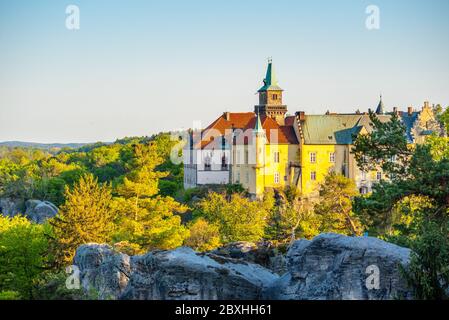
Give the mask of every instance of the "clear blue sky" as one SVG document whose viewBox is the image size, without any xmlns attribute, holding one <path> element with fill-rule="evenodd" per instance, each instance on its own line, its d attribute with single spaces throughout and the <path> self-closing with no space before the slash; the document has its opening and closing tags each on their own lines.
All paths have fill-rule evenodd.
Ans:
<svg viewBox="0 0 449 320">
<path fill-rule="evenodd" d="M 252 111 L 257 101 L 255 94 L 265 74 L 267 56 L 272 56 L 280 85 L 285 89 L 284 100 L 291 112 L 322 113 L 329 109 L 336 112 L 351 112 L 375 107 L 381 92 L 387 108 L 421 106 L 424 100 L 449 106 L 449 0 L 415 1 L 411 0 L 269 1 L 214 0 L 144 1 L 130 0 L 42 1 L 0 0 L 0 141 L 13 140 L 44 142 L 78 142 L 111 141 L 124 136 L 143 135 L 190 126 L 196 119 L 206 125 L 225 111 Z M 65 7 L 74 3 L 80 7 L 80 31 L 70 31 L 65 28 Z M 370 3 L 380 7 L 380 30 L 370 31 L 365 28 L 366 8 Z"/>
</svg>

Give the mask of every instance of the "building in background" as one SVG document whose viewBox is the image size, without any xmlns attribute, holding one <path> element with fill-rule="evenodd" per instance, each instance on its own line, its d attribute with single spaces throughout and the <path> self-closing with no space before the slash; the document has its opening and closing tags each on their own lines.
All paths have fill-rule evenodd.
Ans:
<svg viewBox="0 0 449 320">
<path fill-rule="evenodd" d="M 230 184 L 241 184 L 253 197 L 260 197 L 267 189 L 292 186 L 298 189 L 305 195 L 313 197 L 318 193 L 319 186 L 331 170 L 354 180 L 360 193 L 369 193 L 375 183 L 386 178 L 382 171 L 364 172 L 359 169 L 351 151 L 356 137 L 360 134 L 367 134 L 373 130 L 368 112 L 362 113 L 358 111 L 351 114 L 339 114 L 328 112 L 323 115 L 310 115 L 300 111 L 291 116 L 287 115 L 287 106 L 283 104 L 283 91 L 278 84 L 272 61 L 269 59 L 266 76 L 262 87 L 258 90 L 259 102 L 252 112 L 237 113 L 225 112 L 205 129 L 190 132 L 190 140 L 184 150 L 184 188 L 191 188 L 203 185 Z M 422 143 L 428 135 L 441 130 L 429 103 L 425 102 L 421 110 L 417 111 L 410 106 L 406 112 L 399 111 L 395 107 L 391 113 L 387 113 L 381 96 L 375 112 L 382 123 L 390 120 L 393 113 L 397 114 L 406 128 L 407 140 L 410 144 Z"/>
</svg>

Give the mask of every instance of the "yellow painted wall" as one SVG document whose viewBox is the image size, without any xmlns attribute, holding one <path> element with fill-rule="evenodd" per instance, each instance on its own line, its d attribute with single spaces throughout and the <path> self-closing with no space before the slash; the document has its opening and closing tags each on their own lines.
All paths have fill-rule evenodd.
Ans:
<svg viewBox="0 0 449 320">
<path fill-rule="evenodd" d="M 301 180 L 301 184 L 302 194 L 312 196 L 318 192 L 319 185 L 323 182 L 326 176 L 330 170 L 335 168 L 336 163 L 330 162 L 330 153 L 336 152 L 336 145 L 302 145 L 301 156 L 302 173 Z M 311 164 L 310 157 L 310 153 L 316 152 L 316 162 Z M 311 173 L 316 171 L 316 181 L 311 180 Z M 336 158 L 340 155 L 336 153 Z"/>
<path fill-rule="evenodd" d="M 299 145 L 287 145 L 289 144 L 275 145 L 265 144 L 263 148 L 264 152 L 262 157 L 263 161 L 262 165 L 258 167 L 253 163 L 237 165 L 233 167 L 233 173 L 232 182 L 237 183 L 237 177 L 241 177 L 239 181 L 243 187 L 247 189 L 249 193 L 260 196 L 264 193 L 266 188 L 278 188 L 283 187 L 289 184 L 291 180 L 289 169 L 289 163 L 299 163 Z M 279 163 L 275 163 L 274 153 L 279 151 Z M 257 149 L 246 146 L 243 149 L 248 149 L 250 153 L 255 151 Z M 275 183 L 275 174 L 279 172 L 279 181 Z M 256 159 L 251 157 L 249 158 Z"/>
<path fill-rule="evenodd" d="M 265 164 L 263 168 L 257 169 L 256 180 L 256 186 L 257 194 L 260 194 L 264 192 L 265 188 L 277 188 L 285 186 L 288 181 L 288 174 L 289 152 L 289 145 L 274 145 L 266 144 L 265 147 Z M 274 156 L 275 152 L 279 152 L 279 163 L 275 163 Z M 275 180 L 275 174 L 278 173 L 279 177 L 279 181 L 277 183 Z"/>
</svg>

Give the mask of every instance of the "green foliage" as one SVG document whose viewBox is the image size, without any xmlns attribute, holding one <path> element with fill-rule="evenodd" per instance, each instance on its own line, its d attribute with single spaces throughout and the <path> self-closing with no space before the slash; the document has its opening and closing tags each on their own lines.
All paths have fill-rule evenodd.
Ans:
<svg viewBox="0 0 449 320">
<path fill-rule="evenodd" d="M 42 225 L 34 224 L 23 217 L 17 216 L 11 218 L 0 216 L 0 288 L 2 298 L 15 298 L 32 299 L 34 296 L 34 290 L 35 284 L 46 265 L 48 253 L 48 241 L 45 235 L 49 225 Z"/>
<path fill-rule="evenodd" d="M 218 226 L 220 233 L 221 243 L 227 243 L 237 241 L 246 241 L 257 242 L 263 238 L 268 216 L 273 205 L 273 196 L 267 195 L 263 201 L 252 201 L 238 194 L 234 194 L 229 198 L 224 194 L 214 193 L 210 193 L 207 197 L 200 202 L 198 207 L 201 212 L 201 216 L 208 222 Z"/>
<path fill-rule="evenodd" d="M 268 238 L 283 242 L 289 241 L 290 243 L 298 238 L 312 238 L 318 234 L 319 222 L 318 218 L 313 210 L 313 203 L 307 198 L 303 197 L 296 188 L 289 187 L 282 190 L 277 190 L 277 196 L 278 200 L 271 211 L 269 220 L 266 231 Z"/>
<path fill-rule="evenodd" d="M 360 169 L 366 172 L 374 171 L 380 168 L 390 176 L 390 178 L 402 177 L 406 175 L 406 166 L 404 166 L 408 161 L 413 152 L 412 147 L 407 144 L 406 135 L 406 129 L 396 114 L 392 116 L 391 121 L 383 122 L 379 119 L 375 113 L 370 112 L 370 119 L 375 129 L 372 133 L 357 135 L 352 152 Z"/>
<path fill-rule="evenodd" d="M 103 243 L 109 240 L 113 230 L 113 218 L 111 207 L 111 191 L 109 185 L 98 185 L 97 179 L 89 173 L 81 178 L 77 184 L 71 189 L 67 187 L 65 193 L 66 201 L 61 207 L 58 215 L 50 220 L 53 230 L 55 256 L 58 264 L 69 264 L 73 257 L 77 247 L 90 242 Z"/>
<path fill-rule="evenodd" d="M 42 300 L 85 300 L 91 298 L 85 294 L 82 288 L 78 289 L 67 289 L 66 282 L 68 274 L 63 271 L 52 271 L 47 271 L 42 274 L 37 282 L 35 290 L 35 299 Z"/>
<path fill-rule="evenodd" d="M 190 224 L 189 230 L 191 235 L 185 240 L 184 245 L 188 246 L 199 252 L 209 251 L 217 248 L 221 245 L 220 238 L 219 227 L 215 225 L 208 223 L 204 218 L 199 218 Z"/>
<path fill-rule="evenodd" d="M 445 143 L 445 138 L 434 136 L 429 138 L 424 145 L 416 145 L 413 149 L 410 145 L 405 148 L 399 148 L 383 137 L 389 132 L 394 132 L 397 137 L 392 137 L 391 141 L 406 140 L 401 132 L 390 128 L 388 122 L 378 126 L 378 122 L 374 121 L 376 130 L 371 134 L 360 137 L 356 140 L 354 151 L 356 158 L 363 158 L 366 163 L 380 163 L 400 154 L 392 166 L 384 166 L 385 173 L 391 177 L 373 186 L 373 193 L 368 197 L 356 198 L 354 207 L 364 224 L 370 229 L 370 233 L 382 236 L 387 236 L 394 232 L 393 228 L 394 220 L 393 216 L 396 204 L 409 196 L 423 197 L 433 204 L 435 210 L 446 211 L 448 204 L 449 185 L 446 183 L 449 179 L 449 160 L 447 152 L 447 146 L 443 147 Z M 366 169 L 364 163 L 360 164 L 361 169 Z M 392 123 L 391 127 L 396 127 L 398 123 Z M 370 144 L 364 144 L 367 140 Z"/>
<path fill-rule="evenodd" d="M 439 105 L 436 107 L 439 107 L 439 110 L 437 110 L 437 120 L 440 122 L 446 133 L 449 133 L 449 107 L 448 107 L 444 110 Z"/>
<path fill-rule="evenodd" d="M 413 241 L 412 246 L 413 251 L 411 255 L 411 261 L 408 267 L 403 273 L 411 288 L 413 289 L 415 298 L 422 300 L 434 300 L 449 299 L 449 222 L 441 223 L 431 221 L 431 219 L 425 219 L 421 225 L 417 238 Z"/>
<path fill-rule="evenodd" d="M 374 121 L 376 131 L 363 137 L 359 137 L 354 150 L 356 157 L 360 157 L 366 151 L 365 162 L 370 163 L 381 164 L 389 157 L 397 156 L 398 160 L 393 166 L 381 166 L 391 178 L 376 185 L 371 196 L 356 199 L 355 206 L 357 212 L 364 222 L 374 233 L 403 245 L 409 246 L 413 251 L 411 262 L 408 270 L 404 270 L 404 274 L 415 294 L 417 299 L 446 299 L 449 285 L 448 269 L 449 261 L 448 221 L 449 209 L 449 163 L 447 138 L 435 136 L 429 137 L 424 145 L 409 146 L 405 147 L 398 141 L 406 139 L 397 128 L 397 123 L 379 125 L 378 121 Z M 388 132 L 393 135 L 390 140 L 384 138 Z"/>
<path fill-rule="evenodd" d="M 20 298 L 20 294 L 18 292 L 14 291 L 1 291 L 0 294 L 0 300 L 19 300 Z"/>
<path fill-rule="evenodd" d="M 120 242 L 125 241 L 136 244 L 142 249 L 148 250 L 153 249 L 171 249 L 181 245 L 188 235 L 188 231 L 181 223 L 181 217 L 175 213 L 183 213 L 188 209 L 171 198 L 158 195 L 158 190 L 159 179 L 168 176 L 165 172 L 156 171 L 157 167 L 165 161 L 158 151 L 159 146 L 155 143 L 150 143 L 146 145 L 135 145 L 130 160 L 128 175 L 124 178 L 123 183 L 117 190 L 120 197 L 115 198 L 115 209 L 117 213 L 117 221 L 118 229 L 113 239 Z"/>
<path fill-rule="evenodd" d="M 315 208 L 315 212 L 319 218 L 320 222 L 319 232 L 333 232 L 342 234 L 359 236 L 363 232 L 359 220 L 352 211 L 352 199 L 359 194 L 358 193 L 354 181 L 343 176 L 332 172 L 326 178 L 320 189 L 320 199 Z"/>
</svg>

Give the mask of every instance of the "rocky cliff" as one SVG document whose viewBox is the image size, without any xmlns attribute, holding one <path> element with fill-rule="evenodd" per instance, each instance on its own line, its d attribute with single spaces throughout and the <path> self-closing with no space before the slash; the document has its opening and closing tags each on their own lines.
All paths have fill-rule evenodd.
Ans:
<svg viewBox="0 0 449 320">
<path fill-rule="evenodd" d="M 249 300 L 266 299 L 328 299 L 337 300 L 360 299 L 392 299 L 401 298 L 410 299 L 411 295 L 400 273 L 400 265 L 407 266 L 410 250 L 374 238 L 366 237 L 355 238 L 332 234 L 322 234 L 311 241 L 300 240 L 293 243 L 286 256 L 286 265 L 284 274 L 280 276 L 274 271 L 253 262 L 255 249 L 241 243 L 232 250 L 216 250 L 210 253 L 196 253 L 192 249 L 184 247 L 169 251 L 156 251 L 140 256 L 131 257 L 115 251 L 107 245 L 90 244 L 79 247 L 73 263 L 79 267 L 82 286 L 87 292 L 95 291 L 100 299 L 153 299 L 192 300 L 203 299 L 224 300 L 245 299 Z M 254 252 L 250 255 L 235 253 L 239 251 Z"/>
<path fill-rule="evenodd" d="M 296 241 L 287 253 L 287 266 L 288 272 L 271 284 L 265 292 L 264 296 L 269 299 L 292 300 L 312 299 L 317 300 L 373 300 L 396 299 L 410 299 L 411 295 L 400 272 L 400 265 L 405 266 L 409 263 L 410 250 L 372 237 L 350 237 L 334 234 L 323 234 L 316 237 L 311 241 L 303 240 Z"/>
<path fill-rule="evenodd" d="M 115 252 L 107 245 L 88 244 L 82 246 L 78 249 L 73 263 L 80 269 L 81 283 L 86 292 L 96 291 L 100 299 L 108 298 L 150 300 L 166 299 L 175 300 L 255 300 L 260 298 L 265 285 L 273 282 L 278 276 L 258 265 L 210 254 L 203 254 L 195 253 L 192 249 L 185 247 L 170 251 L 155 251 L 142 256 L 129 257 L 123 254 Z"/>
<path fill-rule="evenodd" d="M 22 214 L 30 220 L 36 223 L 44 223 L 48 219 L 55 216 L 58 212 L 58 208 L 52 203 L 47 201 L 35 200 L 28 200 L 23 204 L 8 198 L 0 198 L 0 213 L 6 216 L 13 217 L 19 214 Z"/>
</svg>

